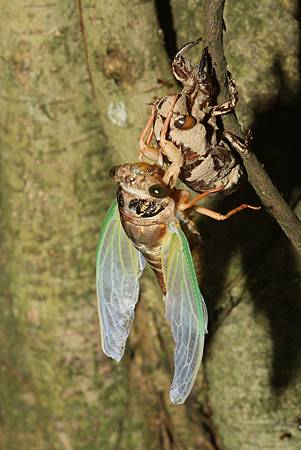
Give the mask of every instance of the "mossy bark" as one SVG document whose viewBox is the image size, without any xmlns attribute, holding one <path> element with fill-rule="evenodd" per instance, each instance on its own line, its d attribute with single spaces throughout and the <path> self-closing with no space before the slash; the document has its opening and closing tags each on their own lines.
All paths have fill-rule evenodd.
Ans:
<svg viewBox="0 0 301 450">
<path fill-rule="evenodd" d="M 164 73 L 170 77 L 159 33 L 153 3 L 139 3 L 129 8 L 120 4 L 120 18 L 113 22 L 114 8 L 69 2 L 62 4 L 26 4 L 22 9 L 16 0 L 2 10 L 1 45 L 1 276 L 2 328 L 1 363 L 1 449 L 123 449 L 194 448 L 199 441 L 206 448 L 212 448 L 201 432 L 195 433 L 196 425 L 190 422 L 185 407 L 171 408 L 168 401 L 168 388 L 171 378 L 172 342 L 168 328 L 164 322 L 161 295 L 152 281 L 144 281 L 141 305 L 137 308 L 136 323 L 128 346 L 127 355 L 122 364 L 114 364 L 101 353 L 94 283 L 94 255 L 99 225 L 114 194 L 107 172 L 112 163 L 136 158 L 138 137 L 151 109 L 147 104 L 156 95 L 162 95 L 160 80 Z M 120 51 L 112 45 L 112 36 L 117 28 L 127 32 L 128 47 L 119 39 Z M 141 22 L 135 40 L 130 27 L 130 20 L 135 16 Z M 93 29 L 94 24 L 106 22 L 107 27 Z M 104 33 L 100 41 L 94 33 Z"/>
<path fill-rule="evenodd" d="M 98 111 L 92 97 L 85 66 L 77 11 L 73 2 L 39 3 L 11 1 L 2 6 L 0 39 L 1 57 L 1 221 L 1 384 L 1 449 L 34 449 L 91 448 L 90 444 L 100 439 L 93 431 L 99 420 L 99 391 L 95 387 L 101 383 L 99 357 L 97 319 L 95 310 L 93 278 L 94 274 L 93 259 L 99 224 L 101 205 L 109 203 L 106 197 L 110 187 L 105 176 L 107 168 L 103 162 L 110 158 L 99 125 Z"/>
<path fill-rule="evenodd" d="M 127 160 L 137 161 L 139 139 L 147 119 L 151 112 L 150 104 L 154 98 L 164 95 L 174 84 L 163 45 L 163 37 L 159 30 L 154 1 L 137 0 L 133 2 L 122 1 L 109 3 L 103 1 L 97 2 L 89 0 L 78 0 L 82 22 L 83 38 L 86 44 L 86 59 L 90 74 L 104 132 L 110 143 L 110 147 L 114 161 L 121 162 L 125 156 Z"/>
<path fill-rule="evenodd" d="M 172 340 L 165 320 L 161 295 L 151 273 L 143 280 L 141 298 L 124 360 L 117 365 L 101 354 L 94 282 L 94 256 L 99 225 L 114 194 L 107 172 L 111 164 L 137 160 L 138 139 L 149 114 L 152 99 L 177 89 L 172 79 L 153 1 L 136 0 L 131 2 L 80 1 L 24 3 L 14 0 L 2 7 L 0 34 L 0 141 L 1 230 L 0 279 L 1 304 L 0 445 L 4 450 L 80 449 L 85 450 L 170 450 L 218 449 L 239 450 L 275 448 L 290 450 L 300 448 L 300 321 L 300 264 L 293 251 L 265 213 L 247 213 L 223 224 L 202 220 L 201 229 L 206 245 L 206 257 L 204 293 L 210 311 L 210 325 L 204 362 L 191 396 L 184 406 L 170 406 L 168 395 L 172 372 Z M 297 73 L 298 39 L 294 2 L 265 0 L 257 5 L 248 1 L 226 3 L 226 52 L 229 68 L 237 80 L 240 93 L 238 113 L 244 127 L 252 127 L 259 136 L 269 135 L 263 147 L 256 146 L 267 166 L 280 181 L 282 190 L 297 198 L 295 169 L 291 163 L 297 129 L 288 138 L 284 132 L 291 125 L 298 110 Z M 179 46 L 202 35 L 202 2 L 171 0 L 171 12 Z M 252 202 L 252 194 L 247 189 L 215 205 L 225 210 L 244 201 Z M 279 138 L 266 131 L 276 126 L 286 145 L 279 147 Z"/>
</svg>

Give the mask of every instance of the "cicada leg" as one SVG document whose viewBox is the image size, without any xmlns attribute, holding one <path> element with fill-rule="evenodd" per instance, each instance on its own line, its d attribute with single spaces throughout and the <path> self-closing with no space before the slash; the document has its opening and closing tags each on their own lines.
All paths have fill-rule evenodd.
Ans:
<svg viewBox="0 0 301 450">
<path fill-rule="evenodd" d="M 222 221 L 226 220 L 233 215 L 245 209 L 259 210 L 262 208 L 259 206 L 254 206 L 247 204 L 243 204 L 231 210 L 227 213 L 226 214 L 222 214 L 204 207 L 198 206 L 194 206 L 193 209 L 197 212 L 212 218 L 218 221 Z"/>
<path fill-rule="evenodd" d="M 153 127 L 156 119 L 157 109 L 157 103 L 155 102 L 153 106 L 152 113 L 142 134 L 139 143 L 140 150 L 139 161 L 145 156 L 161 166 L 163 165 L 163 155 L 165 155 L 171 164 L 167 169 L 163 178 L 163 182 L 167 185 L 174 187 L 178 178 L 180 170 L 183 164 L 183 157 L 180 149 L 174 144 L 167 139 L 168 130 L 173 113 L 174 106 L 178 99 L 180 94 L 176 94 L 173 101 L 169 112 L 163 123 L 160 135 L 159 149 L 151 145 L 154 132 Z"/>
<path fill-rule="evenodd" d="M 144 156 L 153 161 L 162 167 L 163 165 L 163 157 L 161 151 L 155 147 L 151 145 L 151 142 L 154 134 L 153 127 L 156 116 L 156 101 L 153 105 L 151 115 L 147 123 L 145 128 L 142 133 L 139 142 L 139 150 L 140 148 L 139 157 L 140 162 Z"/>
<path fill-rule="evenodd" d="M 212 126 L 215 131 L 212 136 L 211 141 L 211 145 L 218 145 L 217 135 L 216 134 L 220 127 L 216 123 L 216 117 L 222 115 L 232 112 L 235 108 L 238 101 L 238 92 L 235 81 L 230 72 L 228 72 L 227 77 L 229 89 L 229 100 L 220 105 L 217 105 L 212 108 L 210 116 L 208 122 L 208 124 Z"/>
<path fill-rule="evenodd" d="M 219 187 L 212 189 L 209 190 L 197 195 L 192 199 L 190 200 L 191 196 L 189 192 L 183 190 L 180 198 L 179 201 L 178 206 L 178 210 L 183 211 L 193 207 L 196 203 L 205 198 L 212 193 L 223 191 L 224 187 L 225 186 L 219 186 Z"/>
<path fill-rule="evenodd" d="M 172 63 L 172 67 L 173 73 L 176 79 L 180 81 L 183 85 L 190 77 L 192 72 L 192 68 L 190 63 L 183 55 L 185 52 L 197 44 L 203 39 L 201 38 L 200 38 L 195 41 L 186 44 L 178 50 L 177 54 L 176 54 Z"/>
<path fill-rule="evenodd" d="M 171 142 L 167 139 L 167 135 L 170 123 L 173 113 L 173 108 L 179 97 L 179 95 L 175 95 L 175 97 L 169 112 L 163 124 L 160 136 L 160 147 L 163 153 L 171 163 L 167 169 L 163 178 L 163 182 L 167 185 L 174 187 L 178 178 L 180 170 L 184 162 L 183 157 L 181 151 L 175 144 Z"/>
<path fill-rule="evenodd" d="M 233 133 L 224 131 L 226 132 L 223 133 L 224 136 L 231 145 L 233 149 L 237 151 L 239 153 L 245 153 L 243 154 L 249 153 L 252 137 L 251 129 L 250 131 L 249 129 L 246 135 L 245 142 L 241 142 Z"/>
<path fill-rule="evenodd" d="M 188 209 L 192 209 L 197 212 L 201 214 L 205 215 L 214 219 L 220 221 L 226 220 L 233 215 L 245 209 L 259 210 L 262 208 L 259 206 L 254 206 L 247 204 L 243 204 L 231 210 L 227 214 L 222 214 L 207 208 L 195 204 L 205 198 L 212 193 L 219 192 L 223 190 L 223 185 L 214 189 L 209 190 L 200 194 L 196 196 L 190 201 L 190 194 L 186 191 L 180 191 L 180 196 L 177 205 L 177 209 L 180 211 L 184 211 Z"/>
<path fill-rule="evenodd" d="M 212 111 L 212 116 L 216 116 L 225 114 L 233 111 L 238 101 L 238 92 L 235 81 L 230 72 L 228 72 L 228 78 L 227 76 L 229 91 L 230 99 L 222 104 L 220 105 L 215 106 Z"/>
</svg>

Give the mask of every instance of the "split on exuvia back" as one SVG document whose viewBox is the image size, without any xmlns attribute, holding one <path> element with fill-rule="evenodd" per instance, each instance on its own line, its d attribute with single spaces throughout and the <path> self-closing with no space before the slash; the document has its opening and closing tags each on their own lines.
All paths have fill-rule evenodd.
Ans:
<svg viewBox="0 0 301 450">
<path fill-rule="evenodd" d="M 259 209 L 252 206 L 244 204 L 224 215 L 199 206 L 197 202 L 212 192 L 221 191 L 222 186 L 198 195 L 193 200 L 187 191 L 172 188 L 163 182 L 165 171 L 158 166 L 140 162 L 135 164 L 124 164 L 111 169 L 110 174 L 117 187 L 117 198 L 111 205 L 102 225 L 97 248 L 96 269 L 96 282 L 100 325 L 103 352 L 119 362 L 122 358 L 134 316 L 134 311 L 139 295 L 139 279 L 147 262 L 154 272 L 161 288 L 165 307 L 165 315 L 170 325 L 175 344 L 174 359 L 174 374 L 170 392 L 170 400 L 177 405 L 183 403 L 191 391 L 202 359 L 205 333 L 207 332 L 207 313 L 205 303 L 199 288 L 199 280 L 200 267 L 194 263 L 192 256 L 193 246 L 200 242 L 200 236 L 190 216 L 192 210 L 219 220 L 224 220 L 244 208 Z"/>
</svg>

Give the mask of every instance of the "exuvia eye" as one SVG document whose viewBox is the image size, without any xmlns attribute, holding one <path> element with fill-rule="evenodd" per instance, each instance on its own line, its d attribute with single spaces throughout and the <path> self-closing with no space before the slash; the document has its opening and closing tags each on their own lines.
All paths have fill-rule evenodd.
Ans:
<svg viewBox="0 0 301 450">
<path fill-rule="evenodd" d="M 177 117 L 174 122 L 174 126 L 179 129 L 183 130 L 190 129 L 196 124 L 196 119 L 193 117 L 189 115 L 185 116 L 184 115 Z"/>
</svg>

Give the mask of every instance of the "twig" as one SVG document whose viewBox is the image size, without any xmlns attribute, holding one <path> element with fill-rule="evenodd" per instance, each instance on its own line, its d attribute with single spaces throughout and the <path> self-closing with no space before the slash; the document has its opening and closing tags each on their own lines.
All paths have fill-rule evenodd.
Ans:
<svg viewBox="0 0 301 450">
<path fill-rule="evenodd" d="M 239 152 L 244 164 L 248 177 L 249 182 L 253 187 L 264 205 L 269 211 L 287 236 L 292 242 L 300 254 L 301 252 L 301 222 L 293 211 L 288 205 L 272 182 L 270 178 L 257 158 L 251 151 L 243 153 Z M 222 102 L 229 98 L 229 94 L 227 80 L 227 64 L 224 56 L 223 41 L 223 13 L 225 0 L 205 0 L 203 8 L 203 20 L 204 40 L 209 49 L 216 72 L 217 79 L 219 83 L 220 91 L 218 101 Z M 236 116 L 234 113 L 226 116 L 223 120 L 226 129 L 235 135 L 244 138 Z"/>
</svg>

